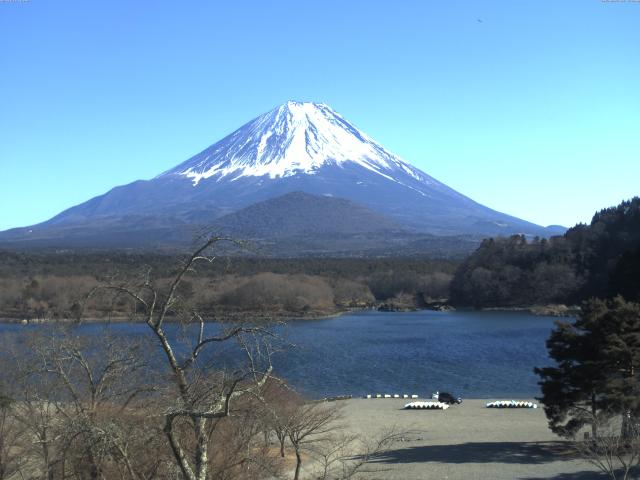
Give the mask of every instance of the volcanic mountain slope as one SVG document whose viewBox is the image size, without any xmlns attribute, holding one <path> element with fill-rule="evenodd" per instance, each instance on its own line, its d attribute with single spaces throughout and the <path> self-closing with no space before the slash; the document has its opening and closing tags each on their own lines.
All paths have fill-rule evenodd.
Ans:
<svg viewBox="0 0 640 480">
<path fill-rule="evenodd" d="M 400 244 L 409 248 L 409 241 L 413 235 L 389 219 L 349 200 L 313 195 L 302 192 L 292 192 L 281 196 L 256 203 L 215 220 L 212 226 L 212 230 L 222 235 L 234 238 L 251 239 L 248 251 L 255 250 L 267 255 L 285 256 L 333 254 L 342 256 L 347 255 L 375 253 L 382 254 L 391 251 Z"/>
<path fill-rule="evenodd" d="M 288 102 L 255 119 L 188 160 L 150 180 L 141 180 L 119 187 L 63 212 L 43 224 L 0 233 L 0 241 L 27 244 L 90 245 L 95 241 L 127 247 L 127 231 L 136 245 L 176 245 L 184 242 L 194 228 L 213 223 L 217 219 L 256 203 L 294 192 L 305 192 L 319 199 L 330 197 L 346 199 L 381 216 L 408 232 L 438 235 L 472 235 L 481 236 L 519 233 L 544 236 L 561 233 L 562 229 L 548 229 L 487 208 L 448 187 L 386 150 L 325 104 Z"/>
<path fill-rule="evenodd" d="M 312 195 L 302 192 L 292 192 L 282 196 L 253 204 L 238 211 L 224 216 L 213 222 L 213 229 L 223 234 L 241 238 L 256 238 L 279 239 L 295 237 L 320 237 L 380 235 L 404 234 L 405 229 L 389 219 L 349 200 Z"/>
</svg>

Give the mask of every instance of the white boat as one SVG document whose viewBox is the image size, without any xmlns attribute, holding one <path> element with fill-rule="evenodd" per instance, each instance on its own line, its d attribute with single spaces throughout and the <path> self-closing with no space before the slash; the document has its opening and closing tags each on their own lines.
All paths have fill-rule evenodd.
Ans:
<svg viewBox="0 0 640 480">
<path fill-rule="evenodd" d="M 441 402 L 433 401 L 418 401 L 414 402 L 410 402 L 403 407 L 406 409 L 439 409 L 444 410 L 449 409 L 450 405 Z"/>
<path fill-rule="evenodd" d="M 489 408 L 538 408 L 537 404 L 533 402 L 526 401 L 504 400 L 500 400 L 487 403 L 485 407 Z"/>
</svg>

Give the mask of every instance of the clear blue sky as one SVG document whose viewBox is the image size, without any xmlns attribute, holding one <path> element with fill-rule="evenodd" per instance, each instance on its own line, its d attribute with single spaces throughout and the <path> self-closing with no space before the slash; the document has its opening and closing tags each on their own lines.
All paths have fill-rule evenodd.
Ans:
<svg viewBox="0 0 640 480">
<path fill-rule="evenodd" d="M 325 102 L 382 144 L 431 175 L 485 205 L 540 224 L 565 224 L 589 221 L 594 211 L 640 193 L 640 2 L 534 0 L 530 1 L 237 1 L 217 2 L 137 0 L 85 1 L 0 1 L 0 229 L 36 223 L 117 185 L 155 176 L 208 146 L 247 121 L 289 99 Z"/>
</svg>

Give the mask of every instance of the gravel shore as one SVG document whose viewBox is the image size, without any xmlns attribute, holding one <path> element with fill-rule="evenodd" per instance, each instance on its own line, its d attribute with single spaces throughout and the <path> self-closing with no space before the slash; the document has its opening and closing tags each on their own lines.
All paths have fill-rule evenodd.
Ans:
<svg viewBox="0 0 640 480">
<path fill-rule="evenodd" d="M 344 420 L 349 431 L 371 438 L 391 428 L 407 433 L 402 440 L 394 443 L 390 450 L 375 459 L 374 465 L 380 469 L 369 478 L 394 479 L 462 479 L 466 480 L 505 479 L 552 479 L 559 480 L 604 478 L 588 463 L 573 456 L 568 443 L 549 431 L 543 409 L 489 409 L 484 407 L 489 400 L 466 400 L 460 405 L 451 406 L 448 410 L 404 410 L 402 406 L 410 400 L 386 399 L 352 399 L 339 402 L 343 407 Z M 533 401 L 533 399 L 515 399 Z"/>
</svg>

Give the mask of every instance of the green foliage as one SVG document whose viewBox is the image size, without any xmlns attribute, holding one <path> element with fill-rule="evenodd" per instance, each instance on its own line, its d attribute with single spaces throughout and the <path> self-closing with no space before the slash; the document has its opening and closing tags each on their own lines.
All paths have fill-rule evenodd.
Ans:
<svg viewBox="0 0 640 480">
<path fill-rule="evenodd" d="M 556 366 L 534 369 L 541 379 L 542 400 L 551 429 L 556 433 L 570 437 L 586 424 L 595 425 L 599 414 L 603 412 L 607 415 L 620 414 L 636 417 L 640 412 L 640 304 L 627 302 L 619 296 L 610 301 L 592 299 L 583 304 L 580 317 L 571 323 L 558 322 L 547 343 L 549 354 L 556 362 Z"/>
<path fill-rule="evenodd" d="M 451 299 L 454 303 L 478 307 L 495 306 L 513 306 L 562 302 L 574 298 L 582 282 L 572 265 L 572 255 L 569 243 L 564 237 L 527 241 L 523 236 L 517 235 L 509 238 L 488 239 L 483 242 L 477 251 L 464 262 L 455 274 L 451 287 Z"/>
<path fill-rule="evenodd" d="M 640 198 L 636 197 L 615 207 L 597 212 L 589 226 L 580 224 L 568 230 L 564 236 L 529 240 L 519 235 L 510 237 L 484 240 L 480 246 L 457 270 L 451 286 L 451 301 L 456 304 L 479 307 L 496 306 L 514 306 L 555 303 L 571 304 L 593 297 L 612 298 L 620 293 L 630 300 L 640 300 Z"/>
</svg>

